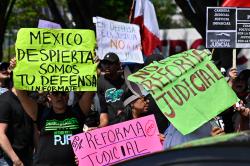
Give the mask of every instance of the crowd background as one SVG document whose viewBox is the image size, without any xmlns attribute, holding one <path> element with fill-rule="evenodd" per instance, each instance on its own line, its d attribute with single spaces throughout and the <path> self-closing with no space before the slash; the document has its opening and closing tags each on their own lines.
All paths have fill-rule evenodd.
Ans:
<svg viewBox="0 0 250 166">
<path fill-rule="evenodd" d="M 225 73 L 228 83 L 239 97 L 241 101 L 208 122 L 190 134 L 182 135 L 167 119 L 158 107 L 151 95 L 138 85 L 127 80 L 128 74 L 135 72 L 139 69 L 144 66 L 126 65 L 121 64 L 116 53 L 109 53 L 105 55 L 103 60 L 97 61 L 98 65 L 98 77 L 97 92 L 30 92 L 14 89 L 12 81 L 12 71 L 16 64 L 15 58 L 8 62 L 2 62 L 0 65 L 0 81 L 1 85 L 0 108 L 0 135 L 1 157 L 0 162 L 6 165 L 72 165 L 76 164 L 73 151 L 69 139 L 70 136 L 81 132 L 84 124 L 88 126 L 88 130 L 92 130 L 114 124 L 152 114 L 155 116 L 160 133 L 159 138 L 163 144 L 163 149 L 168 149 L 176 145 L 189 141 L 205 137 L 214 136 L 223 134 L 248 130 L 250 125 L 249 119 L 250 113 L 249 104 L 249 84 L 250 70 L 244 70 L 237 74 L 237 69 L 230 69 Z M 145 65 L 149 64 L 155 60 L 156 61 L 163 59 L 160 54 L 155 54 L 146 60 Z M 71 125 L 70 130 L 63 125 Z"/>
</svg>

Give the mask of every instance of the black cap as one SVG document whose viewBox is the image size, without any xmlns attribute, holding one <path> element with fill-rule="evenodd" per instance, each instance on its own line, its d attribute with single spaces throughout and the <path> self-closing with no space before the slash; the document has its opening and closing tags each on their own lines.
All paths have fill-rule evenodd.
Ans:
<svg viewBox="0 0 250 166">
<path fill-rule="evenodd" d="M 0 61 L 0 71 L 7 70 L 10 64 L 7 62 L 3 62 L 1 63 Z"/>
<path fill-rule="evenodd" d="M 103 60 L 101 60 L 102 63 L 109 62 L 110 63 L 114 63 L 119 62 L 119 58 L 118 55 L 112 52 L 107 53 L 104 57 Z"/>
</svg>

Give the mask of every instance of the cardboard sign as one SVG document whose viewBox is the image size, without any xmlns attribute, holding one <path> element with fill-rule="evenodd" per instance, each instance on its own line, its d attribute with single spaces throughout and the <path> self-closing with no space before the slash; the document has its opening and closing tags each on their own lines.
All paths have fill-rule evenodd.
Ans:
<svg viewBox="0 0 250 166">
<path fill-rule="evenodd" d="M 24 28 L 19 30 L 16 43 L 16 56 L 17 64 L 14 73 L 14 86 L 18 89 L 36 91 L 96 91 L 97 78 L 96 73 L 96 65 L 94 62 L 94 57 L 95 35 L 92 30 L 64 29 L 50 29 L 28 28 Z"/>
<path fill-rule="evenodd" d="M 71 137 L 71 142 L 74 152 L 77 157 L 79 161 L 79 166 L 91 166 L 106 165 L 110 165 L 133 158 L 141 156 L 162 150 L 162 145 L 158 136 L 159 132 L 153 115 L 148 116 L 128 121 L 121 123 L 98 129 L 76 135 Z"/>
<path fill-rule="evenodd" d="M 99 17 L 96 17 L 96 25 L 97 41 L 98 47 L 97 54 L 101 60 L 108 52 L 113 52 L 117 54 L 118 55 L 121 62 L 127 62 L 144 63 L 143 58 L 141 50 L 141 39 L 139 30 L 139 26 L 132 24 L 124 23 L 110 20 Z"/>
<path fill-rule="evenodd" d="M 142 84 L 146 90 L 150 91 L 158 106 L 163 113 L 174 126 L 177 129 L 184 135 L 190 133 L 237 102 L 238 98 L 232 89 L 228 85 L 221 73 L 211 61 L 210 53 L 204 51 L 191 50 L 175 55 L 158 62 L 154 62 L 128 77 L 129 80 L 136 83 Z"/>
<path fill-rule="evenodd" d="M 248 8 L 220 7 L 208 7 L 207 10 L 207 15 L 206 38 L 206 47 L 209 48 L 250 48 L 250 9 Z"/>
</svg>

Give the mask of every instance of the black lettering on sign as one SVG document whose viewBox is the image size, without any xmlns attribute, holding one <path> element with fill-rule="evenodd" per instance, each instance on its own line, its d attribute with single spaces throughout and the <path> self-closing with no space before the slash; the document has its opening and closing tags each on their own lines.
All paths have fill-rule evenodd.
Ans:
<svg viewBox="0 0 250 166">
<path fill-rule="evenodd" d="M 71 33 L 67 33 L 66 38 L 64 33 L 55 33 L 47 31 L 43 32 L 40 31 L 36 32 L 30 32 L 30 45 L 34 44 L 35 43 L 41 45 L 47 45 L 51 44 L 56 45 L 65 45 L 63 44 L 71 45 L 75 44 L 76 45 L 80 45 L 83 43 L 83 39 L 81 35 L 79 33 L 73 34 L 70 32 Z"/>
<path fill-rule="evenodd" d="M 85 132 L 84 134 L 89 147 L 89 148 L 93 148 L 94 146 L 95 150 L 96 148 L 97 150 L 96 145 L 92 139 L 92 134 L 89 132 Z"/>
<path fill-rule="evenodd" d="M 75 64 L 71 66 L 72 65 L 62 64 L 49 64 L 47 65 L 46 63 L 42 63 L 40 66 L 40 70 L 38 72 L 43 75 L 48 73 L 50 74 L 54 73 L 65 74 L 65 73 L 72 74 L 72 73 L 74 74 L 78 74 L 80 73 Z M 92 78 L 92 76 L 88 75 L 86 79 L 88 80 L 88 86 L 91 86 Z"/>
<path fill-rule="evenodd" d="M 124 157 L 125 155 L 126 157 L 126 154 L 123 146 L 121 146 L 121 151 Z"/>
<path fill-rule="evenodd" d="M 83 148 L 82 143 L 84 141 L 77 136 L 75 136 L 72 142 L 71 141 L 72 147 L 73 147 L 75 151 L 80 150 Z"/>
<path fill-rule="evenodd" d="M 30 85 L 34 84 L 35 80 L 35 76 L 26 74 L 19 74 L 21 75 L 17 75 L 15 76 L 20 77 L 21 81 L 21 85 L 23 86 L 26 85 Z"/>
<path fill-rule="evenodd" d="M 36 41 L 38 39 L 39 40 L 39 44 L 41 44 L 41 38 L 40 31 L 38 31 L 37 34 L 33 34 L 33 32 L 30 32 L 30 43 L 32 46 L 33 42 L 33 37 Z"/>
</svg>

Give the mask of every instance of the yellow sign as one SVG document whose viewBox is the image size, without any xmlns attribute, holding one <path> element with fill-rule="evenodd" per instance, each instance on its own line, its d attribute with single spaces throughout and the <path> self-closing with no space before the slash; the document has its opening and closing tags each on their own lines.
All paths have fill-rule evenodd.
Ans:
<svg viewBox="0 0 250 166">
<path fill-rule="evenodd" d="M 23 28 L 18 31 L 16 46 L 16 56 L 17 64 L 14 73 L 14 86 L 18 89 L 34 91 L 96 91 L 97 81 L 96 68 L 97 66 L 94 62 L 94 49 L 96 41 L 94 31 L 90 30 L 68 29 L 51 29 L 29 28 Z"/>
</svg>

